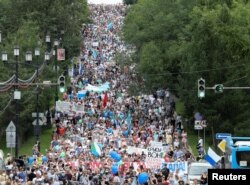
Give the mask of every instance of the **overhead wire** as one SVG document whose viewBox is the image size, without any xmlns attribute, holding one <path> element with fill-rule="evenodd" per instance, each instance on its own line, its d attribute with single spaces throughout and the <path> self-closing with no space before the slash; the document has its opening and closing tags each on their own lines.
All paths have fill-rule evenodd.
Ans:
<svg viewBox="0 0 250 185">
<path fill-rule="evenodd" d="M 12 97 L 8 102 L 6 106 L 0 111 L 0 115 L 5 112 L 5 111 L 9 106 L 11 103 L 13 99 Z"/>
<path fill-rule="evenodd" d="M 12 83 L 15 83 L 15 75 L 11 75 L 13 76 L 8 79 L 8 80 L 4 82 L 0 82 L 0 92 L 5 92 L 9 90 L 14 84 Z M 37 75 L 37 69 L 30 78 L 26 80 L 21 80 L 23 79 L 18 78 L 18 81 L 19 85 L 17 85 L 21 88 L 28 88 L 32 82 L 36 79 Z M 45 65 L 44 63 L 43 63 L 38 70 L 38 74 L 41 74 L 44 69 Z"/>
<path fill-rule="evenodd" d="M 221 84 L 227 84 L 237 81 L 244 79 L 248 77 L 248 75 L 245 75 L 245 76 L 238 78 L 228 81 L 227 81 Z"/>
</svg>

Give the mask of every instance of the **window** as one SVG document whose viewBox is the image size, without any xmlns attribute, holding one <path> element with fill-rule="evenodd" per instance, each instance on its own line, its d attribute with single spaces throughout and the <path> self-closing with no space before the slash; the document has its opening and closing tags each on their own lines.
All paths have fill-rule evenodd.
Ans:
<svg viewBox="0 0 250 185">
<path fill-rule="evenodd" d="M 250 151 L 237 151 L 236 154 L 236 161 L 239 166 L 244 167 L 250 167 Z"/>
</svg>

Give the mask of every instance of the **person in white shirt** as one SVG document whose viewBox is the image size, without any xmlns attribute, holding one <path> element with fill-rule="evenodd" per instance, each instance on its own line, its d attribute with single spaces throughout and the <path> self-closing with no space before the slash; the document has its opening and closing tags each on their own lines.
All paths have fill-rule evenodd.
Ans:
<svg viewBox="0 0 250 185">
<path fill-rule="evenodd" d="M 198 145 L 201 147 L 203 147 L 203 139 L 201 138 L 199 138 Z"/>
<path fill-rule="evenodd" d="M 44 179 L 42 176 L 40 171 L 36 171 L 36 176 L 37 177 L 33 178 L 32 183 L 35 184 L 42 184 Z"/>
</svg>

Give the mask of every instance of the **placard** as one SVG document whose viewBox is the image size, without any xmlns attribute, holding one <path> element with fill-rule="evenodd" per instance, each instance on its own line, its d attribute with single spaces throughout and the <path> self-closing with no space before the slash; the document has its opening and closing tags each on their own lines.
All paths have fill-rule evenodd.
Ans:
<svg viewBox="0 0 250 185">
<path fill-rule="evenodd" d="M 160 168 L 164 160 L 164 156 L 165 154 L 163 150 L 163 147 L 158 146 L 157 148 L 157 146 L 151 147 L 153 146 L 147 148 L 146 167 L 147 166 L 149 168 L 153 169 Z"/>
</svg>

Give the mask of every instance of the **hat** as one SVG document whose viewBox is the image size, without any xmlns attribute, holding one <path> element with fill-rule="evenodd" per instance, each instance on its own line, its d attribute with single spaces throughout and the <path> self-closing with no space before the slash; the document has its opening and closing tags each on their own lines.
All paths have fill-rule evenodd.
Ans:
<svg viewBox="0 0 250 185">
<path fill-rule="evenodd" d="M 7 153 L 7 156 L 10 156 L 10 153 Z"/>
</svg>

